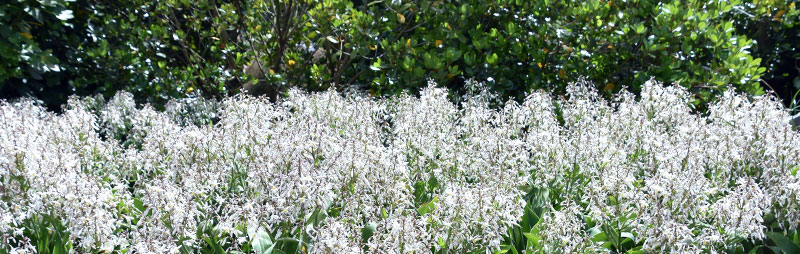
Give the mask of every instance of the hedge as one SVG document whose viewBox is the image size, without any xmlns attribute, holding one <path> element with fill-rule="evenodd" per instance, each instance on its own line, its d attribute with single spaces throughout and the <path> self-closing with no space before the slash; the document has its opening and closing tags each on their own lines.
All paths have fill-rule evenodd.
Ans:
<svg viewBox="0 0 800 254">
<path fill-rule="evenodd" d="M 170 99 L 198 95 L 218 98 L 240 92 L 243 84 L 259 79 L 262 84 L 282 91 L 295 86 L 311 91 L 354 88 L 378 95 L 395 95 L 405 91 L 416 93 L 431 80 L 462 94 L 468 79 L 480 80 L 503 98 L 523 99 L 532 90 L 541 89 L 564 95 L 566 85 L 584 76 L 609 98 L 628 84 L 628 90 L 638 94 L 640 85 L 651 78 L 689 88 L 699 109 L 732 85 L 739 91 L 758 96 L 766 90 L 776 90 L 789 107 L 799 83 L 795 49 L 800 37 L 796 1 L 665 1 L 643 0 L 624 1 L 484 0 L 459 3 L 438 0 L 406 1 L 306 0 L 298 1 L 184 0 L 95 2 L 55 0 L 45 2 L 14 0 L 0 8 L 0 90 L 5 98 L 30 95 L 42 100 L 57 111 L 70 94 L 111 96 L 121 89 L 133 93 L 138 103 L 149 102 L 160 109 Z M 245 73 L 246 66 L 263 74 Z"/>
</svg>

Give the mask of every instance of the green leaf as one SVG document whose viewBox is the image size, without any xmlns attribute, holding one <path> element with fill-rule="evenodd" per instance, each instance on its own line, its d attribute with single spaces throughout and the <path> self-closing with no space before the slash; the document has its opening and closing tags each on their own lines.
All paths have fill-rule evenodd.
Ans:
<svg viewBox="0 0 800 254">
<path fill-rule="evenodd" d="M 494 252 L 494 254 L 498 254 L 513 253 L 515 254 L 518 253 L 513 245 L 501 245 L 500 248 L 500 250 Z M 509 252 L 510 251 L 512 252 Z"/>
<path fill-rule="evenodd" d="M 407 56 L 406 56 L 401 63 L 401 65 L 404 69 L 409 70 L 414 67 L 415 61 L 411 58 Z"/>
<path fill-rule="evenodd" d="M 766 232 L 767 237 L 775 243 L 777 247 L 785 253 L 800 253 L 800 248 L 796 245 L 789 239 L 782 234 L 781 233 L 773 232 Z"/>
<path fill-rule="evenodd" d="M 422 68 L 414 68 L 413 71 L 414 76 L 418 78 L 420 78 L 424 76 L 425 74 L 425 70 Z"/>
<path fill-rule="evenodd" d="M 637 34 L 641 34 L 645 32 L 646 30 L 646 29 L 643 23 L 639 22 L 641 23 L 636 24 L 634 28 L 634 29 Z"/>
<path fill-rule="evenodd" d="M 369 238 L 374 234 L 377 225 L 374 223 L 370 223 L 365 226 L 365 227 L 361 229 L 361 232 L 362 242 L 368 242 Z"/>
<path fill-rule="evenodd" d="M 272 241 L 269 235 L 261 228 L 256 234 L 254 238 L 251 243 L 253 247 L 256 254 L 271 254 L 274 247 L 275 246 Z"/>
<path fill-rule="evenodd" d="M 756 246 L 747 253 L 749 254 L 753 254 L 760 253 L 757 251 L 764 247 L 763 245 L 760 245 Z"/>
<path fill-rule="evenodd" d="M 470 53 L 468 53 L 464 55 L 464 62 L 468 65 L 473 65 L 475 60 L 475 58 L 474 54 Z"/>
<path fill-rule="evenodd" d="M 525 233 L 522 234 L 529 240 L 533 240 L 531 241 L 537 242 L 541 239 L 540 238 L 537 234 L 525 232 Z"/>
<path fill-rule="evenodd" d="M 374 71 L 380 71 L 381 67 L 381 61 L 379 57 L 369 68 Z"/>
<path fill-rule="evenodd" d="M 492 53 L 491 55 L 487 55 L 486 58 L 488 64 L 492 64 L 496 63 L 499 57 L 498 56 L 496 53 Z"/>
<path fill-rule="evenodd" d="M 59 244 L 57 244 L 54 248 L 52 253 L 55 254 L 65 254 L 67 253 L 63 245 Z"/>
<path fill-rule="evenodd" d="M 140 211 L 144 211 L 145 209 L 145 207 L 143 203 L 140 198 L 135 198 L 133 204 L 134 202 L 134 207 Z"/>
<path fill-rule="evenodd" d="M 535 230 L 530 231 L 532 232 L 527 232 L 523 233 L 523 234 L 528 241 L 531 246 L 534 247 L 534 248 L 539 246 L 539 241 L 540 243 L 541 238 L 538 233 L 538 227 L 535 227 Z"/>
<path fill-rule="evenodd" d="M 430 54 L 426 52 L 423 56 L 423 63 L 427 69 L 440 69 L 442 66 L 441 60 L 434 54 L 435 55 Z"/>
<path fill-rule="evenodd" d="M 646 252 L 640 249 L 641 247 L 639 247 L 632 249 L 627 251 L 626 253 L 631 254 L 645 254 Z M 638 249 L 636 248 L 640 248 Z"/>
<path fill-rule="evenodd" d="M 214 253 L 226 253 L 216 240 L 216 237 L 212 236 L 210 237 L 206 237 L 205 236 L 204 241 L 211 246 L 214 251 Z"/>
<path fill-rule="evenodd" d="M 599 228 L 595 227 L 589 230 L 591 238 L 592 241 L 597 242 L 604 242 L 608 240 L 607 236 L 606 236 L 605 232 L 602 232 Z"/>
<path fill-rule="evenodd" d="M 424 204 L 417 209 L 418 214 L 421 216 L 426 214 L 429 213 L 434 210 L 435 206 L 435 203 L 438 202 L 438 195 L 431 200 L 431 201 Z"/>
</svg>

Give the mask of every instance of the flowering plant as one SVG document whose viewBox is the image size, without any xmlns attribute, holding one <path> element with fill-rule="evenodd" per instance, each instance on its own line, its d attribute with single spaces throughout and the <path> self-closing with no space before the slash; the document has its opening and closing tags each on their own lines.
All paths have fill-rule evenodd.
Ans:
<svg viewBox="0 0 800 254">
<path fill-rule="evenodd" d="M 790 129 L 788 112 L 771 96 L 749 98 L 729 91 L 702 116 L 691 113 L 690 94 L 684 89 L 647 82 L 639 98 L 624 92 L 609 103 L 588 86 L 580 82 L 569 87 L 568 97 L 555 99 L 542 92 L 533 92 L 522 102 L 493 103 L 491 96 L 472 96 L 457 104 L 449 102 L 447 91 L 430 86 L 417 97 L 408 95 L 380 100 L 329 92 L 310 94 L 292 90 L 284 101 L 274 104 L 260 98 L 237 96 L 220 101 L 173 101 L 164 113 L 147 106 L 137 108 L 130 95 L 122 92 L 106 103 L 94 98 L 72 98 L 63 114 L 53 114 L 29 100 L 0 103 L 0 252 L 46 252 L 69 249 L 81 252 L 188 253 L 204 252 L 308 253 L 423 253 L 682 252 L 702 252 L 757 248 L 761 245 L 777 248 L 798 247 L 797 227 L 800 223 L 800 134 Z M 43 241 L 43 235 L 60 241 Z"/>
</svg>

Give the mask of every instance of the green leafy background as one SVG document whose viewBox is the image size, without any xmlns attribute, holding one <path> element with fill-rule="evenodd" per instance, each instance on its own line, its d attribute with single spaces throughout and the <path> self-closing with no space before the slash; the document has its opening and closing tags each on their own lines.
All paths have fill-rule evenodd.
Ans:
<svg viewBox="0 0 800 254">
<path fill-rule="evenodd" d="M 0 92 L 4 98 L 34 96 L 56 111 L 70 94 L 103 94 L 108 97 L 119 90 L 133 91 L 139 103 L 149 102 L 159 106 L 169 99 L 195 95 L 218 97 L 237 93 L 247 81 L 282 89 L 294 86 L 314 91 L 354 87 L 378 95 L 391 95 L 406 91 L 415 92 L 432 80 L 460 94 L 467 79 L 483 81 L 503 98 L 521 98 L 532 89 L 544 89 L 562 95 L 567 84 L 584 76 L 609 95 L 624 88 L 636 91 L 651 76 L 660 81 L 687 87 L 696 95 L 699 108 L 730 86 L 756 96 L 772 89 L 791 107 L 800 82 L 798 71 L 800 33 L 797 1 L 763 0 L 746 2 L 739 0 L 711 1 L 662 1 L 642 0 L 624 1 L 488 0 L 457 2 L 442 1 L 272 0 L 206 0 L 118 1 L 12 0 L 0 7 Z M 244 71 L 248 65 L 258 66 L 265 75 L 247 75 Z"/>
</svg>

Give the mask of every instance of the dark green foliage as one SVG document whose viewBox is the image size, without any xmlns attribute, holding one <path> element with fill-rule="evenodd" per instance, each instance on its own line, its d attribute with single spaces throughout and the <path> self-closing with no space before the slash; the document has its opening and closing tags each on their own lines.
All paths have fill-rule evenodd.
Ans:
<svg viewBox="0 0 800 254">
<path fill-rule="evenodd" d="M 12 0 L 9 4 L 0 6 L 0 18 L 3 24 L 0 29 L 0 63 L 0 90 L 2 97 L 33 96 L 42 100 L 54 110 L 65 101 L 68 95 L 102 93 L 109 97 L 119 90 L 128 90 L 135 94 L 139 102 L 150 102 L 160 105 L 170 98 L 182 97 L 196 89 L 209 97 L 227 94 L 229 84 L 234 86 L 241 76 L 241 67 L 244 63 L 241 47 L 231 40 L 239 35 L 236 25 L 243 24 L 243 15 L 233 15 L 244 8 L 236 1 L 232 3 L 224 1 L 146 1 L 140 0 L 108 1 L 67 1 L 63 0 L 41 1 Z"/>
<path fill-rule="evenodd" d="M 368 24 L 356 30 L 372 35 L 372 39 L 363 37 L 351 40 L 363 45 L 351 45 L 352 49 L 377 47 L 373 59 L 365 59 L 358 66 L 368 70 L 358 78 L 376 93 L 393 93 L 408 88 L 420 88 L 430 79 L 460 90 L 464 79 L 473 78 L 487 81 L 490 87 L 505 97 L 521 98 L 529 89 L 546 89 L 561 93 L 567 84 L 585 76 L 603 91 L 618 91 L 626 84 L 636 91 L 639 85 L 651 77 L 661 81 L 686 86 L 698 95 L 698 102 L 706 102 L 730 84 L 743 91 L 753 94 L 764 93 L 758 81 L 765 68 L 748 51 L 754 42 L 745 34 L 734 33 L 732 17 L 735 8 L 746 4 L 736 1 L 709 4 L 705 1 L 538 1 L 474 1 L 470 3 L 454 4 L 437 1 L 418 1 L 403 5 L 375 4 L 361 9 L 371 15 L 354 15 L 353 24 Z M 777 6 L 784 7 L 777 3 L 762 3 L 764 8 Z"/>
<path fill-rule="evenodd" d="M 800 1 L 795 0 L 785 1 L 777 1 L 769 0 L 766 5 L 742 5 L 741 11 L 732 12 L 729 18 L 733 20 L 737 33 L 747 35 L 758 42 L 752 49 L 753 56 L 762 59 L 762 65 L 768 69 L 762 77 L 764 83 L 777 92 L 780 97 L 784 99 L 787 107 L 797 103 L 794 97 L 800 89 L 800 53 L 796 50 L 800 42 L 800 10 L 796 7 Z"/>
<path fill-rule="evenodd" d="M 81 30 L 86 28 L 78 23 L 85 22 L 85 18 L 79 14 L 76 18 L 75 13 L 65 1 L 31 1 L 13 0 L 4 2 L 0 7 L 0 91 L 4 97 L 13 97 L 31 94 L 45 101 L 64 101 L 71 92 L 68 85 L 64 81 L 74 79 L 74 67 L 64 62 L 68 59 L 75 61 L 80 57 L 74 50 L 81 42 L 86 40 L 86 34 Z"/>
<path fill-rule="evenodd" d="M 0 249 L 0 253 L 6 253 L 8 247 L 13 248 L 22 246 L 13 246 L 20 240 L 30 241 L 31 245 L 35 248 L 36 252 L 41 253 L 66 254 L 73 251 L 73 242 L 70 238 L 70 232 L 59 218 L 55 216 L 47 214 L 40 214 L 31 217 L 25 220 L 23 225 L 25 229 L 22 236 L 18 236 L 16 241 L 12 241 L 12 246 L 6 246 Z"/>
<path fill-rule="evenodd" d="M 107 97 L 122 89 L 135 93 L 138 102 L 162 103 L 169 99 L 196 93 L 212 98 L 238 92 L 244 82 L 260 80 L 259 86 L 271 86 L 280 90 L 294 85 L 313 91 L 354 86 L 380 95 L 419 90 L 431 80 L 462 93 L 466 79 L 484 81 L 503 98 L 521 98 L 532 89 L 544 89 L 563 95 L 565 85 L 584 76 L 609 95 L 626 87 L 634 91 L 651 76 L 660 81 L 685 86 L 698 96 L 696 101 L 700 106 L 731 86 L 755 96 L 773 88 L 788 102 L 800 84 L 797 48 L 799 35 L 797 0 L 744 2 L 740 0 L 714 1 L 592 0 L 588 1 L 520 0 L 484 0 L 459 3 L 434 0 L 409 1 L 287 0 L 117 1 L 34 1 L 14 0 L 0 7 L 0 92 L 4 98 L 33 95 L 55 109 L 70 94 L 104 93 Z M 259 73 L 244 73 L 248 65 Z"/>
</svg>

